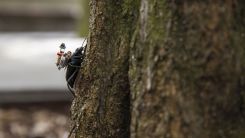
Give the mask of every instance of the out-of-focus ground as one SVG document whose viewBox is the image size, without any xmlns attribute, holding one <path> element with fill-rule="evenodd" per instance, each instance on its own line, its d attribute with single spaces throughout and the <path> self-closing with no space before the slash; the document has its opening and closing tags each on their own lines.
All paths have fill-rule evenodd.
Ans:
<svg viewBox="0 0 245 138">
<path fill-rule="evenodd" d="M 13 105 L 5 105 L 0 108 L 0 138 L 67 138 L 69 131 L 69 125 L 70 125 L 68 117 L 69 113 L 69 104 L 66 102 L 58 102 L 52 103 L 48 102 L 48 103 L 31 104 L 27 104 Z"/>
<path fill-rule="evenodd" d="M 64 70 L 58 71 L 55 65 L 56 59 L 56 54 L 59 50 L 59 46 L 63 41 L 67 46 L 67 50 L 73 51 L 82 45 L 83 39 L 77 35 L 77 23 L 79 22 L 81 6 L 79 0 L 20 0 L 0 0 L 0 88 L 0 138 L 66 138 L 69 130 L 69 108 L 71 104 L 72 97 L 66 87 L 65 74 Z"/>
</svg>

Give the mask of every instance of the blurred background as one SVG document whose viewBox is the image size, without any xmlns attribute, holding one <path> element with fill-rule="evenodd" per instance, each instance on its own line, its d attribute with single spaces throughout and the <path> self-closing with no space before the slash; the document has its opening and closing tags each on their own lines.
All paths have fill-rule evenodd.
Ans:
<svg viewBox="0 0 245 138">
<path fill-rule="evenodd" d="M 66 45 L 68 50 L 74 51 L 76 48 L 81 46 L 84 39 L 88 32 L 88 4 L 86 0 L 11 0 L 0 0 L 0 77 L 0 138 L 66 138 L 69 132 L 69 116 L 72 97 L 66 86 L 65 75 L 65 70 L 58 71 L 55 64 L 56 60 L 56 54 L 59 50 L 59 46 L 63 41 Z"/>
</svg>

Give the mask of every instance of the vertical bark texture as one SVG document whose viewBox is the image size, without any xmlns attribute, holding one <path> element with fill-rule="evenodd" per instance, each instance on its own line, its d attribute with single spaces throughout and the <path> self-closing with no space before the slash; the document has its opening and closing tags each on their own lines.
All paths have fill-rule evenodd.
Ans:
<svg viewBox="0 0 245 138">
<path fill-rule="evenodd" d="M 245 2 L 240 0 L 136 0 L 90 0 L 90 33 L 88 39 L 88 47 L 85 61 L 77 79 L 76 88 L 76 96 L 72 109 L 74 124 L 75 136 L 83 138 L 125 138 L 129 137 L 136 138 L 245 138 L 244 104 L 245 96 L 244 92 L 245 86 Z M 131 90 L 131 98 L 128 97 Z"/>
<path fill-rule="evenodd" d="M 195 0 L 141 0 L 139 22 L 131 43 L 130 62 L 130 68 L 129 72 L 130 80 L 132 102 L 131 137 L 134 138 L 235 138 L 245 138 L 244 104 L 245 58 L 245 26 L 244 22 L 245 16 L 244 12 L 245 2 L 241 0 L 205 0 L 201 1 Z"/>
<path fill-rule="evenodd" d="M 138 13 L 137 5 L 137 1 L 121 0 L 90 0 L 90 33 L 88 39 L 88 45 L 86 54 L 86 58 L 76 82 L 76 97 L 74 100 L 72 108 L 72 115 L 74 123 L 73 129 L 75 133 L 75 137 L 80 138 L 122 138 L 129 137 L 130 113 L 130 102 L 128 74 L 129 62 L 128 64 L 129 52 L 129 45 L 134 29 L 134 16 Z"/>
</svg>

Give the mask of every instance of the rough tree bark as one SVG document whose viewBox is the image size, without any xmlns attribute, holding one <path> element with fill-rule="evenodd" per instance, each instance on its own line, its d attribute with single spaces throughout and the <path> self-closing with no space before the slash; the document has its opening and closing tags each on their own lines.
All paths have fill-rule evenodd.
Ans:
<svg viewBox="0 0 245 138">
<path fill-rule="evenodd" d="M 90 33 L 88 37 L 88 44 L 85 62 L 84 62 L 76 83 L 76 97 L 73 103 L 72 112 L 74 123 L 75 137 L 88 138 L 103 138 L 101 137 L 112 138 L 129 137 L 130 113 L 130 100 L 128 75 L 129 65 L 129 44 L 133 33 L 136 16 L 138 9 L 134 7 L 136 6 L 135 1 L 113 0 L 90 0 Z"/>
<path fill-rule="evenodd" d="M 207 0 L 203 1 L 193 0 L 184 1 L 180 0 L 98 0 L 91 0 L 91 6 L 90 33 L 88 43 L 89 48 L 85 62 L 77 80 L 76 96 L 73 107 L 73 118 L 76 125 L 75 130 L 76 137 L 104 137 L 123 138 L 127 137 L 138 138 L 150 137 L 161 138 L 245 138 L 244 106 L 245 76 L 245 2 L 241 0 Z M 128 97 L 131 92 L 131 98 Z"/>
<path fill-rule="evenodd" d="M 244 1 L 233 0 L 217 1 L 208 0 L 204 1 L 194 1 L 196 0 L 182 1 L 178 0 L 166 1 L 142 0 L 138 31 L 133 41 L 135 41 L 131 51 L 130 81 L 131 91 L 133 99 L 133 104 L 131 131 L 131 138 L 153 137 L 188 138 L 230 138 L 245 137 L 244 129 L 245 125 L 244 118 L 244 67 L 245 63 L 244 30 Z"/>
</svg>

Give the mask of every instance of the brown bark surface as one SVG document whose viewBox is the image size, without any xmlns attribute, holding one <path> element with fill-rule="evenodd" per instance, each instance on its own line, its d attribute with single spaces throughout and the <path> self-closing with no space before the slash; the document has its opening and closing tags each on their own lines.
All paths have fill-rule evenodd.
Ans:
<svg viewBox="0 0 245 138">
<path fill-rule="evenodd" d="M 113 1 L 115 0 L 90 0 L 90 33 L 88 39 L 88 44 L 85 62 L 84 62 L 76 83 L 76 97 L 72 109 L 74 124 L 75 137 L 84 138 L 121 138 L 129 137 L 130 113 L 130 102 L 128 74 L 129 62 L 128 64 L 129 52 L 129 47 L 130 39 L 132 35 L 134 26 L 135 13 L 137 13 L 137 8 L 134 8 L 134 2 L 129 2 L 121 0 Z"/>
<path fill-rule="evenodd" d="M 76 84 L 76 96 L 72 110 L 76 137 L 121 138 L 129 137 L 136 138 L 245 138 L 244 130 L 245 126 L 244 114 L 245 64 L 245 14 L 244 10 L 245 4 L 242 0 L 204 1 L 191 0 L 187 1 L 175 0 L 105 0 L 91 0 L 90 34 L 88 40 L 88 49 L 85 60 Z"/>
<path fill-rule="evenodd" d="M 135 41 L 131 49 L 130 62 L 130 81 L 132 100 L 132 111 L 131 134 L 131 138 L 218 138 L 241 138 L 245 137 L 244 128 L 245 128 L 244 115 L 244 60 L 245 55 L 244 46 L 244 2 L 235 0 L 215 1 L 163 1 L 141 0 L 139 23 L 137 32 L 133 41 Z"/>
</svg>

